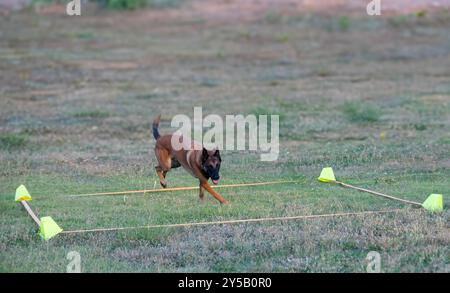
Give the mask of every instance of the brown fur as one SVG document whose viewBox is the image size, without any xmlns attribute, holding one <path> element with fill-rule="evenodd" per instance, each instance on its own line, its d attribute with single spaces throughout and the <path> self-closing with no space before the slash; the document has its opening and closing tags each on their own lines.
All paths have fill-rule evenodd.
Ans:
<svg viewBox="0 0 450 293">
<path fill-rule="evenodd" d="M 222 204 L 227 204 L 228 202 L 219 195 L 209 184 L 207 176 L 202 169 L 202 164 L 208 164 L 213 165 L 220 164 L 220 154 L 217 158 L 218 151 L 214 150 L 207 150 L 203 148 L 202 150 L 194 150 L 193 146 L 197 142 L 191 142 L 192 150 L 187 150 L 183 148 L 180 150 L 173 149 L 171 142 L 173 134 L 160 136 L 158 130 L 160 115 L 153 122 L 153 134 L 156 140 L 155 151 L 155 155 L 159 164 L 155 168 L 160 181 L 161 186 L 165 188 L 167 187 L 166 176 L 170 169 L 179 167 L 180 165 L 196 178 L 199 179 L 199 194 L 200 200 L 204 201 L 204 190 L 207 191 Z M 183 137 L 178 137 L 179 141 L 183 143 Z"/>
</svg>

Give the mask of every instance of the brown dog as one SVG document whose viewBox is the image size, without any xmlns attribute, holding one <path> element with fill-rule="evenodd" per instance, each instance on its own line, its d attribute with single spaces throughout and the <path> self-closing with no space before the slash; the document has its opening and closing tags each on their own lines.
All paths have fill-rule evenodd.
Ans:
<svg viewBox="0 0 450 293">
<path fill-rule="evenodd" d="M 208 180 L 211 177 L 213 184 L 218 184 L 220 176 L 219 175 L 221 160 L 220 154 L 218 149 L 212 150 L 208 150 L 203 147 L 199 150 L 194 150 L 194 145 L 198 145 L 198 143 L 186 140 L 181 136 L 176 137 L 180 143 L 183 143 L 183 147 L 179 150 L 175 150 L 172 146 L 172 138 L 174 134 L 160 136 L 158 129 L 160 119 L 159 115 L 153 122 L 152 129 L 153 135 L 156 140 L 155 150 L 155 154 L 159 165 L 155 167 L 158 176 L 162 187 L 166 189 L 167 185 L 165 178 L 167 173 L 170 169 L 182 166 L 195 177 L 199 179 L 199 196 L 202 201 L 204 200 L 204 191 L 205 189 L 222 204 L 229 203 L 224 199 L 209 185 Z"/>
</svg>

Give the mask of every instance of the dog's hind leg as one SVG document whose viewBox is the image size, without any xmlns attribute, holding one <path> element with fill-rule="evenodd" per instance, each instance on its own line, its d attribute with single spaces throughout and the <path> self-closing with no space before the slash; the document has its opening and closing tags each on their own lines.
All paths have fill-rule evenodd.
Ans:
<svg viewBox="0 0 450 293">
<path fill-rule="evenodd" d="M 173 158 L 169 157 L 170 158 L 167 158 L 164 164 L 159 163 L 161 164 L 160 165 L 156 167 L 156 171 L 160 179 L 160 183 L 163 188 L 165 188 L 167 187 L 166 176 L 169 170 L 173 168 L 177 168 L 181 166 L 181 165 L 176 158 L 172 157 Z M 166 167 L 169 166 L 171 167 Z"/>
<path fill-rule="evenodd" d="M 156 172 L 160 180 L 160 183 L 163 188 L 165 188 L 167 187 L 167 183 L 166 182 L 165 177 L 168 171 L 164 171 L 162 167 L 158 165 L 158 166 L 155 167 Z"/>
<path fill-rule="evenodd" d="M 167 173 L 171 168 L 171 159 L 166 150 L 157 148 L 156 150 L 155 148 L 155 153 L 159 164 L 155 168 L 157 174 L 160 180 L 160 183 L 163 188 L 167 188 L 167 184 L 165 178 Z"/>
</svg>

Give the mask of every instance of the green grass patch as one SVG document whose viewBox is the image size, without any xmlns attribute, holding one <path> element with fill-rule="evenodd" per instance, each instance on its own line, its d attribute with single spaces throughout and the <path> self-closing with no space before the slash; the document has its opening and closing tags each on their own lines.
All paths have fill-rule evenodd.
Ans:
<svg viewBox="0 0 450 293">
<path fill-rule="evenodd" d="M 416 16 L 419 18 L 425 18 L 427 15 L 427 10 L 421 9 L 423 10 L 421 10 L 417 12 L 416 11 Z"/>
<path fill-rule="evenodd" d="M 446 144 L 446 145 L 450 145 L 450 137 L 441 137 L 443 138 L 439 139 L 439 143 Z"/>
<path fill-rule="evenodd" d="M 74 117 L 79 118 L 88 118 L 92 119 L 99 118 L 105 118 L 110 116 L 110 113 L 102 111 L 96 110 L 92 110 L 94 111 L 81 111 L 73 114 Z"/>
<path fill-rule="evenodd" d="M 338 26 L 341 31 L 348 31 L 351 25 L 351 21 L 349 17 L 347 16 L 341 16 L 338 21 Z"/>
<path fill-rule="evenodd" d="M 85 40 L 93 40 L 95 38 L 95 34 L 91 32 L 80 32 L 76 34 L 76 36 L 78 39 Z"/>
<path fill-rule="evenodd" d="M 367 253 L 375 248 L 381 253 L 402 254 L 406 257 L 413 257 L 424 245 L 428 247 L 429 260 L 442 269 L 445 261 L 441 258 L 449 249 L 439 244 L 445 224 L 445 215 L 430 216 L 418 210 L 409 210 L 400 204 L 355 191 L 317 182 L 314 176 L 309 176 L 299 184 L 288 184 L 248 188 L 226 188 L 219 192 L 232 202 L 230 206 L 221 206 L 208 194 L 204 203 L 199 203 L 197 191 L 173 192 L 159 194 L 70 198 L 63 194 L 98 190 L 103 185 L 109 190 L 118 190 L 138 188 L 150 179 L 133 174 L 131 182 L 122 176 L 86 176 L 87 184 L 76 177 L 57 175 L 34 175 L 10 180 L 0 187 L 0 202 L 3 208 L 0 218 L 2 222 L 0 240 L 8 245 L 2 246 L 2 271 L 48 271 L 63 272 L 67 263 L 66 254 L 73 249 L 81 254 L 83 262 L 82 272 L 98 272 L 187 271 L 191 272 L 206 271 L 210 272 L 275 271 L 284 272 L 307 271 L 364 271 L 362 264 Z M 168 224 L 282 216 L 306 215 L 349 211 L 376 210 L 404 207 L 404 211 L 397 214 L 372 215 L 363 217 L 342 217 L 291 221 L 179 228 L 142 229 L 68 235 L 60 234 L 48 242 L 41 241 L 29 217 L 11 199 L 11 194 L 19 183 L 25 183 L 34 198 L 32 205 L 36 212 L 50 215 L 65 230 L 80 229 L 137 226 L 153 224 Z M 419 181 L 397 179 L 398 184 L 370 183 L 362 186 L 398 195 L 406 188 L 416 191 L 405 197 L 414 200 L 421 200 L 423 191 L 444 188 L 446 182 L 430 178 Z M 175 174 L 169 174 L 172 186 L 188 186 L 192 181 L 189 175 L 177 172 L 182 175 L 174 184 Z M 410 260 L 401 265 L 421 264 L 412 271 L 421 271 L 429 262 Z M 400 266 L 394 262 L 384 265 L 385 271 L 396 271 Z M 259 180 L 272 180 L 277 178 L 264 176 Z M 227 179 L 227 183 L 238 183 L 236 179 Z M 392 244 L 386 247 L 386 241 Z"/>
<path fill-rule="evenodd" d="M 324 67 L 321 67 L 317 69 L 316 74 L 317 76 L 322 77 L 327 77 L 332 75 L 332 72 L 328 69 Z"/>
<path fill-rule="evenodd" d="M 343 106 L 343 112 L 346 116 L 351 122 L 375 122 L 379 120 L 381 116 L 381 109 L 374 105 L 365 103 L 357 102 L 346 102 Z"/>
<path fill-rule="evenodd" d="M 24 134 L 7 133 L 4 133 L 0 134 L 0 149 L 9 151 L 22 148 L 25 147 L 28 142 L 28 136 Z"/>
<path fill-rule="evenodd" d="M 277 24 L 283 21 L 283 15 L 280 13 L 276 11 L 269 11 L 264 15 L 263 20 L 264 22 L 270 24 Z"/>
<path fill-rule="evenodd" d="M 427 126 L 425 124 L 421 123 L 417 123 L 413 125 L 416 130 L 419 131 L 423 131 L 427 129 Z"/>
<path fill-rule="evenodd" d="M 267 115 L 268 121 L 268 129 L 270 129 L 271 121 L 270 116 L 273 115 L 278 115 L 280 124 L 284 121 L 286 117 L 285 114 L 270 107 L 260 106 L 256 106 L 258 107 L 253 108 L 250 113 L 251 114 L 255 115 L 257 118 L 261 115 Z"/>
<path fill-rule="evenodd" d="M 406 27 L 412 25 L 414 21 L 413 17 L 410 15 L 398 15 L 390 18 L 387 21 L 390 26 L 397 28 Z"/>
<path fill-rule="evenodd" d="M 0 66 L 0 74 L 4 80 L 16 81 L 18 72 L 24 80 L 8 83 L 0 100 L 0 264 L 0 272 L 66 272 L 69 251 L 79 251 L 84 272 L 365 272 L 367 252 L 374 250 L 381 254 L 382 272 L 448 272 L 448 232 L 450 171 L 449 100 L 450 86 L 445 82 L 448 20 L 429 15 L 420 19 L 414 15 L 398 28 L 393 30 L 387 19 L 350 16 L 339 21 L 339 16 L 319 16 L 308 14 L 290 21 L 286 14 L 273 12 L 264 19 L 240 21 L 240 15 L 216 25 L 213 15 L 184 10 L 182 19 L 171 13 L 162 21 L 147 18 L 149 29 L 141 27 L 135 13 L 121 11 L 95 14 L 96 24 L 79 22 L 76 29 L 66 17 L 46 17 L 27 10 L 5 20 L 20 33 L 5 29 L 1 37 L 9 46 L 0 50 L 8 66 Z M 171 133 L 170 120 L 177 114 L 191 115 L 194 106 L 204 107 L 204 114 L 281 115 L 279 158 L 272 162 L 262 162 L 259 151 L 222 151 L 221 184 L 247 183 L 293 179 L 297 183 L 217 189 L 231 204 L 223 207 L 209 194 L 201 204 L 197 190 L 109 196 L 73 197 L 69 194 L 161 188 L 155 172 L 154 140 L 151 136 L 151 121 L 158 113 L 162 113 L 161 134 Z M 32 220 L 14 200 L 14 192 L 20 184 L 25 184 L 34 200 L 29 204 L 39 216 L 50 216 L 65 230 L 140 226 L 273 217 L 284 217 L 400 208 L 398 213 L 234 224 L 129 230 L 59 235 L 47 242 L 41 239 Z M 325 166 L 333 166 L 337 180 L 412 201 L 423 202 L 430 193 L 444 194 L 444 213 L 434 214 L 395 201 L 317 181 L 320 171 Z M 167 173 L 168 187 L 198 186 L 198 181 L 181 167 Z M 96 71 L 88 67 L 90 60 L 99 60 L 112 65 Z M 146 61 L 138 68 L 120 68 L 120 63 Z M 373 43 L 374 35 L 388 31 L 381 42 Z M 108 28 L 107 23 L 121 23 L 117 30 Z M 55 36 L 66 36 L 57 40 L 58 47 L 72 50 L 55 49 Z M 392 62 L 404 58 L 409 62 Z"/>
<path fill-rule="evenodd" d="M 277 35 L 275 39 L 277 42 L 282 43 L 287 43 L 289 40 L 289 35 L 285 33 L 283 33 L 278 35 Z"/>
<path fill-rule="evenodd" d="M 202 78 L 199 83 L 201 86 L 208 87 L 215 87 L 221 84 L 220 83 L 218 80 L 217 80 L 209 78 Z"/>
</svg>

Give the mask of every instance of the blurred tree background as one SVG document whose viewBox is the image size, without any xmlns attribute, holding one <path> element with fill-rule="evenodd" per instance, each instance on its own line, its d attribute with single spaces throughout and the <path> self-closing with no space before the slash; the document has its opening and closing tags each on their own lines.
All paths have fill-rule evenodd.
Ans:
<svg viewBox="0 0 450 293">
<path fill-rule="evenodd" d="M 93 0 L 93 2 L 98 2 L 100 6 L 113 9 L 127 9 L 131 10 L 140 8 L 145 7 L 160 8 L 175 7 L 180 4 L 181 0 Z"/>
<path fill-rule="evenodd" d="M 155 8 L 169 8 L 178 6 L 183 0 L 80 0 L 83 2 L 88 2 L 97 3 L 100 7 L 104 8 L 113 9 L 133 10 L 146 7 Z M 31 0 L 30 4 L 34 5 L 51 4 L 61 4 L 68 3 L 70 0 Z M 27 1 L 23 1 L 24 3 Z"/>
</svg>

